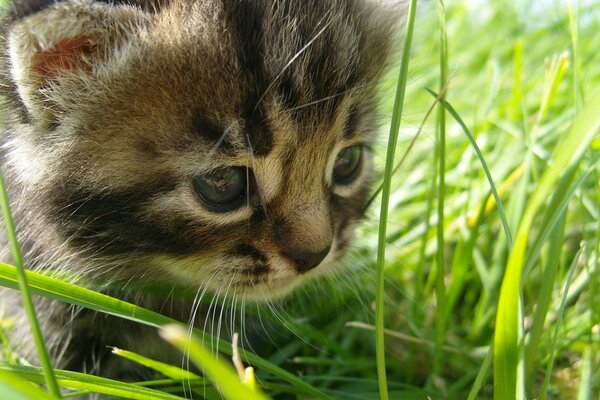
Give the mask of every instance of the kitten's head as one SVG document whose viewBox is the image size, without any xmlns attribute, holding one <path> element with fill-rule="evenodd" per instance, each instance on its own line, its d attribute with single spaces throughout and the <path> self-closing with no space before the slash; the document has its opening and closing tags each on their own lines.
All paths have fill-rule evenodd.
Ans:
<svg viewBox="0 0 600 400">
<path fill-rule="evenodd" d="M 354 223 L 361 217 L 367 200 L 372 167 L 369 147 L 373 140 L 374 87 L 385 63 L 393 24 L 375 4 L 357 0 L 272 1 L 262 0 L 175 0 L 136 6 L 75 1 L 56 4 L 10 22 L 7 35 L 9 83 L 13 88 L 11 134 L 7 142 L 7 161 L 21 183 L 28 203 L 38 208 L 69 251 L 97 261 L 98 270 L 108 260 L 121 264 L 120 274 L 163 273 L 165 281 L 206 286 L 219 291 L 261 299 L 284 294 L 306 277 L 328 269 L 347 249 Z"/>
</svg>

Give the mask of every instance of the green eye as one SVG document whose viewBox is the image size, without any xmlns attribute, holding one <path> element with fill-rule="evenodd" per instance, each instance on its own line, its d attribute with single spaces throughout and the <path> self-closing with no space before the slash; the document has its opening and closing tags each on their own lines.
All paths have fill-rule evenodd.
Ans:
<svg viewBox="0 0 600 400">
<path fill-rule="evenodd" d="M 216 212 L 224 212 L 231 211 L 241 206 L 246 196 L 247 180 L 247 172 L 246 168 L 240 167 L 228 167 L 214 170 L 202 175 L 199 175 L 193 178 L 193 187 L 200 198 L 209 209 Z"/>
<path fill-rule="evenodd" d="M 336 157 L 333 173 L 333 179 L 336 184 L 345 185 L 351 183 L 358 175 L 360 171 L 362 156 L 362 145 L 355 145 L 343 149 Z"/>
</svg>

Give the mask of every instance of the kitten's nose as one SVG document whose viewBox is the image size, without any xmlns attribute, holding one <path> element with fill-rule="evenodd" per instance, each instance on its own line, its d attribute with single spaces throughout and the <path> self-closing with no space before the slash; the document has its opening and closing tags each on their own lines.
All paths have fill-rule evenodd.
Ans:
<svg viewBox="0 0 600 400">
<path fill-rule="evenodd" d="M 297 271 L 301 274 L 305 273 L 319 265 L 323 259 L 327 256 L 331 248 L 331 244 L 317 252 L 307 249 L 290 247 L 292 248 L 287 248 L 282 251 L 282 255 L 294 261 Z"/>
</svg>

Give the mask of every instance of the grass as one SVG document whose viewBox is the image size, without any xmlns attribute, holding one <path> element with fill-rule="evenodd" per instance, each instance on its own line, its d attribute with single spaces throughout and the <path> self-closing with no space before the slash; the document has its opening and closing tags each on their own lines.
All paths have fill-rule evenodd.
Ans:
<svg viewBox="0 0 600 400">
<path fill-rule="evenodd" d="M 387 224 L 389 209 L 389 201 L 394 168 L 395 152 L 397 144 L 408 78 L 408 70 L 417 5 L 417 0 L 411 0 L 408 10 L 407 24 L 395 98 L 390 129 L 382 188 L 382 198 L 380 210 L 377 256 L 376 266 L 377 284 L 375 317 L 376 321 L 376 354 L 378 379 L 380 398 L 385 400 L 389 398 L 385 363 L 384 322 L 384 309 L 385 259 Z"/>
<path fill-rule="evenodd" d="M 24 306 L 35 343 L 35 345 L 45 378 L 45 382 L 48 387 L 50 393 L 54 396 L 60 396 L 60 390 L 56 381 L 50 359 L 41 331 L 27 281 L 23 259 L 20 247 L 18 241 L 3 177 L 0 173 L 0 205 L 2 209 L 3 221 L 6 228 L 7 235 L 13 261 L 16 267 L 18 279 L 18 287 L 21 294 Z"/>
<path fill-rule="evenodd" d="M 600 25 L 599 1 L 528 1 L 511 4 L 488 1 L 457 1 L 419 3 L 411 52 L 402 121 L 397 144 L 392 150 L 382 144 L 376 156 L 388 179 L 400 159 L 393 160 L 393 150 L 403 155 L 387 191 L 375 199 L 366 222 L 358 233 L 357 247 L 346 263 L 356 271 L 352 277 L 342 276 L 305 288 L 280 305 L 284 323 L 267 310 L 253 310 L 265 319 L 272 337 L 253 351 L 241 351 L 241 357 L 255 369 L 259 397 L 290 398 L 384 399 L 380 389 L 392 399 L 597 399 L 600 393 L 600 113 L 600 57 L 596 38 Z M 183 383 L 196 398 L 220 399 L 224 381 L 210 388 L 202 378 L 187 375 L 179 366 L 166 366 L 122 349 L 119 355 L 162 371 L 166 379 L 132 384 L 55 370 L 58 386 L 82 393 L 98 391 L 112 398 L 176 398 Z M 162 316 L 55 279 L 28 272 L 32 294 L 51 297 L 159 327 L 173 322 Z M 8 361 L 0 365 L 0 394 L 22 399 L 53 398 L 30 384 L 45 382 L 41 368 L 17 365 L 18 356 L 9 351 L 2 331 L 10 328 L 6 317 L 0 325 L 0 357 Z M 382 84 L 382 131 L 387 130 L 394 105 L 398 68 L 393 68 Z M 385 263 L 380 255 L 379 266 L 384 282 L 375 276 L 380 217 L 376 216 L 382 196 L 389 205 L 385 235 Z M 216 374 L 231 379 L 234 370 L 200 351 L 198 363 L 211 379 L 211 368 L 227 368 L 231 371 Z M 0 264 L 0 285 L 18 288 L 18 269 Z M 437 120 L 424 120 L 428 109 L 437 101 L 427 89 L 440 93 Z M 218 342 L 218 349 L 231 356 L 231 344 Z M 386 340 L 376 356 L 376 336 Z M 375 294 L 380 319 L 374 318 Z M 205 343 L 216 343 L 216 339 L 205 335 Z M 245 392 L 234 383 L 227 386 Z"/>
</svg>

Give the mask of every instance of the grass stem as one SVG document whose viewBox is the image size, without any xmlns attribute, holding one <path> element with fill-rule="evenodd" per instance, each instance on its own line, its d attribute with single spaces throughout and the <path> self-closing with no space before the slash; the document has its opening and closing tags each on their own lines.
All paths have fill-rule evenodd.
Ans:
<svg viewBox="0 0 600 400">
<path fill-rule="evenodd" d="M 384 274 L 386 241 L 387 223 L 391 190 L 391 181 L 393 174 L 395 152 L 399 131 L 408 77 L 408 67 L 414 27 L 417 1 L 411 0 L 409 4 L 407 24 L 398 81 L 395 98 L 387 150 L 383 186 L 383 191 L 379 222 L 379 228 L 376 269 L 376 283 L 377 283 L 375 320 L 376 332 L 376 359 L 380 399 L 385 400 L 389 398 L 388 392 L 385 361 L 384 328 L 384 286 L 385 278 Z"/>
<path fill-rule="evenodd" d="M 446 159 L 446 113 L 443 104 L 438 104 L 438 117 L 437 121 L 438 137 L 437 147 L 438 153 L 438 186 L 437 207 L 438 221 L 436 235 L 437 248 L 436 253 L 436 281 L 435 285 L 436 303 L 436 347 L 434 353 L 434 361 L 433 370 L 434 376 L 439 376 L 442 368 L 442 360 L 443 354 L 442 350 L 445 339 L 445 300 L 446 296 L 445 283 L 444 228 L 444 204 L 446 193 L 445 181 Z M 447 43 L 445 23 L 445 6 L 443 0 L 439 0 L 440 48 L 440 92 L 445 88 L 448 77 L 448 64 Z M 441 102 L 445 100 L 445 94 L 442 92 Z"/>
<path fill-rule="evenodd" d="M 19 284 L 19 289 L 21 293 L 26 314 L 28 318 L 34 341 L 47 386 L 50 393 L 57 398 L 61 398 L 61 394 L 44 340 L 36 315 L 35 307 L 33 303 L 26 276 L 21 250 L 17 238 L 15 226 L 13 220 L 3 175 L 0 171 L 0 206 L 2 209 L 3 217 L 13 261 L 17 268 Z"/>
</svg>

